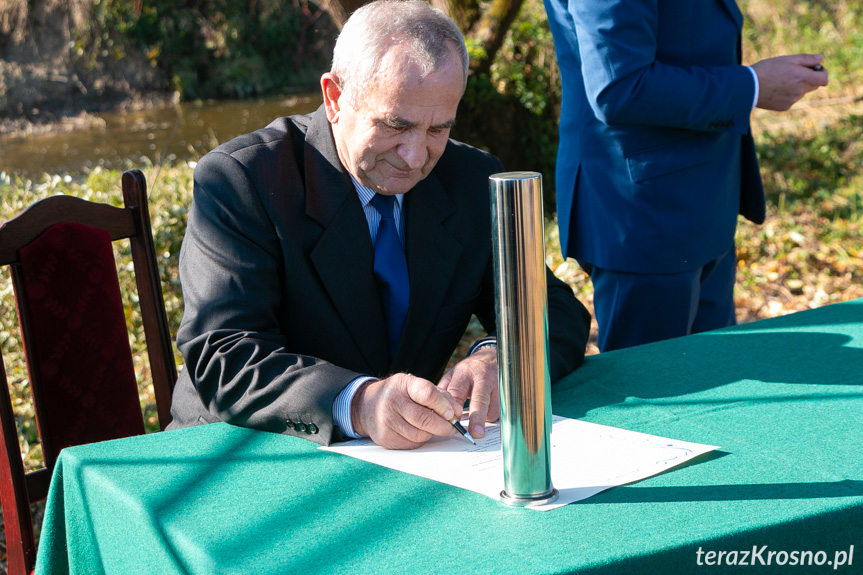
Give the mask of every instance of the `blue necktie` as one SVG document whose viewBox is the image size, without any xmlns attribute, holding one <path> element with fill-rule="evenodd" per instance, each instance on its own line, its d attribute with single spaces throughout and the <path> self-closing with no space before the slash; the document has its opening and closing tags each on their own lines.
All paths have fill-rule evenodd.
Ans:
<svg viewBox="0 0 863 575">
<path fill-rule="evenodd" d="M 393 209 L 394 197 L 377 194 L 369 201 L 382 217 L 377 232 L 375 244 L 374 270 L 380 292 L 387 328 L 391 357 L 394 356 L 400 339 L 409 301 L 409 283 L 406 259 L 400 241 L 394 218 Z"/>
</svg>

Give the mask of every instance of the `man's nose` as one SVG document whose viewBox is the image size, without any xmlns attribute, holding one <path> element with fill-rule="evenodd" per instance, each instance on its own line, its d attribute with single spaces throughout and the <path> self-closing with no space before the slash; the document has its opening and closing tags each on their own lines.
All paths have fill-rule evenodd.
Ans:
<svg viewBox="0 0 863 575">
<path fill-rule="evenodd" d="M 413 170 L 422 168 L 425 164 L 428 158 L 427 144 L 425 135 L 416 130 L 412 130 L 407 133 L 405 138 L 397 147 L 397 153 L 402 160 L 406 163 L 408 168 Z"/>
</svg>

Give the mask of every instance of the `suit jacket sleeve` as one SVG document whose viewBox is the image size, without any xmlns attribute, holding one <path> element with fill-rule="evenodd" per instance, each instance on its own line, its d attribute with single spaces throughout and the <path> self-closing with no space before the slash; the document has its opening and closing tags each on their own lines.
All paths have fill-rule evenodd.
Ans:
<svg viewBox="0 0 863 575">
<path fill-rule="evenodd" d="M 340 433 L 332 422 L 332 402 L 340 391 L 359 374 L 316 358 L 288 353 L 279 325 L 281 284 L 287 273 L 280 264 L 281 254 L 276 232 L 244 167 L 228 154 L 213 151 L 200 160 L 195 172 L 194 197 L 180 259 L 180 271 L 185 307 L 184 317 L 176 339 L 197 392 L 213 420 L 282 433 L 293 433 L 286 427 L 286 419 L 314 422 L 319 431 L 315 435 L 297 434 L 322 444 L 339 439 Z"/>
<path fill-rule="evenodd" d="M 578 299 L 574 297 L 571 287 L 555 276 L 551 270 L 546 266 L 548 329 L 549 373 L 551 382 L 555 382 L 571 373 L 583 363 L 589 334 L 591 319 L 590 313 Z M 492 338 L 497 338 L 494 313 L 493 285 L 488 285 L 493 299 L 485 305 L 474 310 L 477 316 Z M 493 275 L 490 263 L 488 276 L 490 281 Z"/>
<path fill-rule="evenodd" d="M 588 340 L 591 318 L 589 312 L 574 295 L 571 287 L 556 277 L 548 267 L 546 267 L 548 298 L 548 336 L 550 380 L 554 382 L 569 374 L 583 363 L 586 346 Z"/>
<path fill-rule="evenodd" d="M 693 36 L 705 33 L 686 17 L 696 9 L 704 13 L 702 3 L 712 3 L 715 14 L 714 23 L 721 17 L 730 22 L 731 14 L 721 2 L 734 0 L 683 0 L 663 4 L 661 24 L 659 0 L 568 0 L 568 11 L 574 23 L 587 96 L 597 118 L 610 125 L 636 125 L 747 133 L 754 92 L 754 82 L 749 70 L 731 61 L 712 66 L 692 50 Z M 706 33 L 712 33 L 714 27 L 708 26 Z M 709 53 L 711 46 L 707 45 L 702 50 Z M 734 50 L 737 46 L 731 45 L 725 50 Z M 664 42 L 659 42 L 660 32 Z"/>
</svg>

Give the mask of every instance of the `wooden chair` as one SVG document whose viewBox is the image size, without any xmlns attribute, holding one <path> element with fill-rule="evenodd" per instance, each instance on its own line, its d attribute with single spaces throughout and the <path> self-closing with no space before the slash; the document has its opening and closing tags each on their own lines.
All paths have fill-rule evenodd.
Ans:
<svg viewBox="0 0 863 575">
<path fill-rule="evenodd" d="M 130 240 L 138 295 L 161 430 L 170 422 L 170 400 L 177 374 L 160 283 L 148 211 L 145 177 L 139 170 L 125 171 L 122 180 L 124 209 L 67 196 L 53 196 L 37 202 L 0 226 L 0 266 L 10 266 L 33 404 L 45 467 L 25 474 L 5 369 L 0 355 L 0 432 L 0 491 L 10 574 L 31 574 L 36 556 L 30 504 L 45 498 L 58 454 L 63 447 L 140 434 L 145 430 L 111 242 L 126 238 Z"/>
</svg>

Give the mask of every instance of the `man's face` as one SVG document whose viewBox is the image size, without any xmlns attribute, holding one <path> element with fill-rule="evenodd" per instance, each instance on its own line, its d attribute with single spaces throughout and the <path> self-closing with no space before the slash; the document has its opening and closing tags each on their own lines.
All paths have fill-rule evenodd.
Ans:
<svg viewBox="0 0 863 575">
<path fill-rule="evenodd" d="M 406 193 L 430 173 L 443 153 L 463 90 L 463 70 L 456 52 L 452 50 L 444 66 L 422 79 L 419 68 L 404 56 L 399 46 L 394 46 L 384 56 L 378 74 L 365 92 L 356 96 L 356 107 L 350 103 L 350 94 L 341 92 L 334 77 L 325 74 L 322 80 L 325 102 L 340 160 L 347 169 L 360 183 L 384 195 L 392 195 Z"/>
</svg>

